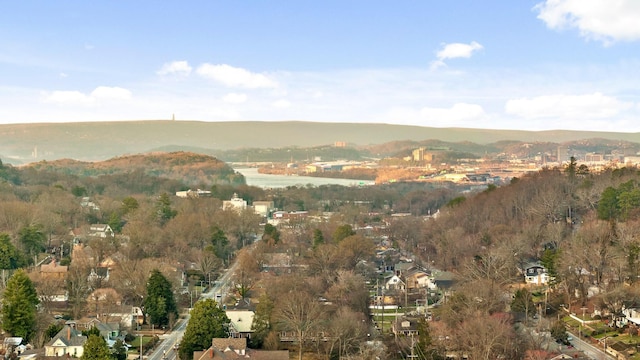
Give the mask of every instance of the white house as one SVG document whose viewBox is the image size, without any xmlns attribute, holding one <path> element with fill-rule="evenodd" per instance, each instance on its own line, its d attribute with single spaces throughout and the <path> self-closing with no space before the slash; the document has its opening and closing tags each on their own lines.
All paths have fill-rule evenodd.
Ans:
<svg viewBox="0 0 640 360">
<path fill-rule="evenodd" d="M 388 290 L 404 290 L 405 288 L 405 284 L 403 280 L 397 275 L 393 275 L 386 280 L 385 287 Z"/>
<path fill-rule="evenodd" d="M 626 318 L 626 323 L 630 322 L 636 325 L 636 326 L 640 325 L 640 308 L 626 308 L 622 310 L 622 312 Z"/>
<path fill-rule="evenodd" d="M 234 193 L 231 199 L 223 201 L 223 210 L 235 210 L 239 212 L 246 209 L 247 207 L 247 201 L 243 199 L 238 197 L 237 193 Z"/>
<path fill-rule="evenodd" d="M 88 337 L 82 335 L 81 331 L 78 331 L 74 326 L 67 324 L 45 345 L 45 356 L 53 356 L 61 357 L 65 356 L 78 358 L 83 355 L 83 347 Z"/>
<path fill-rule="evenodd" d="M 212 195 L 211 191 L 204 190 L 198 189 L 194 191 L 195 190 L 188 189 L 190 190 L 176 192 L 176 196 L 182 198 L 192 198 L 207 197 L 212 196 Z"/>
<path fill-rule="evenodd" d="M 228 310 L 225 312 L 230 321 L 229 328 L 229 333 L 231 337 L 236 338 L 244 337 L 245 338 L 250 338 L 252 333 L 255 331 L 252 328 L 253 320 L 255 315 L 254 311 L 248 310 Z"/>
<path fill-rule="evenodd" d="M 547 284 L 550 280 L 550 278 L 545 267 L 538 263 L 528 264 L 524 269 L 524 275 L 526 284 L 533 285 L 542 285 Z"/>
<path fill-rule="evenodd" d="M 90 227 L 89 232 L 89 236 L 98 237 L 102 238 L 113 237 L 114 233 L 111 227 L 107 224 L 92 224 Z"/>
</svg>

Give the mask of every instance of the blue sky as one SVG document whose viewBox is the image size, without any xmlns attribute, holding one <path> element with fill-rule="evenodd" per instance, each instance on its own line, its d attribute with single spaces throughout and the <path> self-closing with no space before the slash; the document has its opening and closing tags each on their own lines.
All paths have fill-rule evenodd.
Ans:
<svg viewBox="0 0 640 360">
<path fill-rule="evenodd" d="M 103 121 L 172 119 L 210 121 L 258 120 L 265 121 L 294 120 L 337 122 L 405 124 L 422 126 L 536 130 L 562 129 L 640 132 L 640 0 L 519 0 L 381 1 L 377 0 L 269 1 L 54 1 L 48 2 L 24 0 L 4 3 L 0 18 L 0 123 Z"/>
</svg>

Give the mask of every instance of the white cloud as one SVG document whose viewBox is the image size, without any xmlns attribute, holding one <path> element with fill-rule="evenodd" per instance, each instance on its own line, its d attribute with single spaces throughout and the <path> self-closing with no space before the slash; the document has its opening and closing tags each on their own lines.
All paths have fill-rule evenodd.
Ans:
<svg viewBox="0 0 640 360">
<path fill-rule="evenodd" d="M 89 96 L 78 91 L 53 91 L 45 97 L 44 101 L 49 103 L 68 104 L 90 104 L 95 100 Z"/>
<path fill-rule="evenodd" d="M 59 75 L 60 78 L 67 78 L 68 76 L 69 75 L 63 72 L 62 71 Z"/>
<path fill-rule="evenodd" d="M 614 97 L 604 95 L 601 93 L 597 92 L 592 94 L 578 95 L 549 95 L 530 98 L 524 98 L 508 100 L 505 106 L 505 113 L 518 116 L 529 119 L 549 118 L 560 119 L 601 119 L 613 117 L 618 115 L 623 111 L 633 107 L 632 103 L 624 102 L 620 101 Z"/>
<path fill-rule="evenodd" d="M 474 52 L 478 51 L 483 49 L 483 46 L 477 42 L 473 41 L 468 44 L 460 43 L 456 43 L 444 44 L 441 50 L 437 51 L 436 55 L 437 59 L 431 63 L 431 68 L 435 69 L 439 67 L 446 66 L 444 60 L 448 59 L 461 58 L 470 58 Z"/>
<path fill-rule="evenodd" d="M 426 120 L 444 124 L 448 124 L 452 126 L 458 125 L 463 122 L 475 119 L 479 119 L 485 117 L 485 113 L 482 106 L 475 104 L 461 103 L 457 103 L 449 108 L 443 108 L 425 107 L 420 110 L 420 116 Z"/>
<path fill-rule="evenodd" d="M 272 103 L 272 106 L 276 108 L 283 109 L 291 107 L 291 103 L 287 100 L 283 99 L 281 99 Z"/>
<path fill-rule="evenodd" d="M 102 86 L 95 88 L 89 95 L 78 91 L 53 91 L 45 95 L 44 102 L 71 105 L 91 105 L 103 100 L 127 100 L 131 99 L 132 95 L 131 91 L 118 87 L 111 87 Z"/>
<path fill-rule="evenodd" d="M 545 22 L 549 28 L 559 30 L 567 28 L 578 28 L 582 37 L 601 41 L 606 44 L 616 41 L 631 41 L 640 40 L 640 1 L 632 0 L 547 0 L 536 5 L 534 10 L 539 12 L 538 18 Z"/>
<path fill-rule="evenodd" d="M 129 90 L 119 87 L 112 87 L 100 86 L 93 90 L 90 94 L 92 98 L 97 99 L 106 99 L 123 100 L 127 100 L 131 98 L 133 94 Z"/>
<path fill-rule="evenodd" d="M 157 74 L 162 75 L 169 75 L 171 74 L 187 76 L 192 72 L 192 68 L 187 61 L 175 61 L 163 64 L 160 70 L 157 71 Z"/>
<path fill-rule="evenodd" d="M 222 97 L 222 100 L 227 103 L 238 104 L 246 102 L 247 98 L 247 95 L 245 94 L 233 93 L 229 93 Z"/>
<path fill-rule="evenodd" d="M 255 89 L 260 88 L 276 88 L 278 85 L 276 81 L 263 74 L 253 73 L 245 69 L 229 66 L 231 65 L 223 64 L 217 65 L 205 63 L 198 67 L 197 72 L 200 76 L 219 82 L 226 86 Z"/>
</svg>

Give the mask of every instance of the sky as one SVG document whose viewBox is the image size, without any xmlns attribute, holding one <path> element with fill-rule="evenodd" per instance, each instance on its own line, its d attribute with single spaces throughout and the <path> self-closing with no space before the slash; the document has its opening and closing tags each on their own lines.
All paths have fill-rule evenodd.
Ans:
<svg viewBox="0 0 640 360">
<path fill-rule="evenodd" d="M 23 0 L 2 2 L 0 17 L 0 124 L 25 123 L 138 120 L 257 121 L 305 121 L 400 124 L 439 127 L 534 130 L 578 130 L 640 132 L 640 0 L 331 0 L 313 1 L 251 0 L 117 1 Z"/>
</svg>

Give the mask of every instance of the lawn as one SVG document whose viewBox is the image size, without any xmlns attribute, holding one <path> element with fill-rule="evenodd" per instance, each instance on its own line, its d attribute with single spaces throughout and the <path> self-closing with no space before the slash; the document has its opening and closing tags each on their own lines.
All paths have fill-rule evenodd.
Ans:
<svg viewBox="0 0 640 360">
<path fill-rule="evenodd" d="M 130 345 L 131 345 L 130 351 L 133 352 L 138 353 L 140 349 L 140 337 L 136 337 L 135 339 L 131 341 Z M 148 343 L 152 341 L 152 337 L 150 336 L 144 336 L 143 338 L 142 336 L 142 342 L 143 350 L 147 348 Z"/>
</svg>

